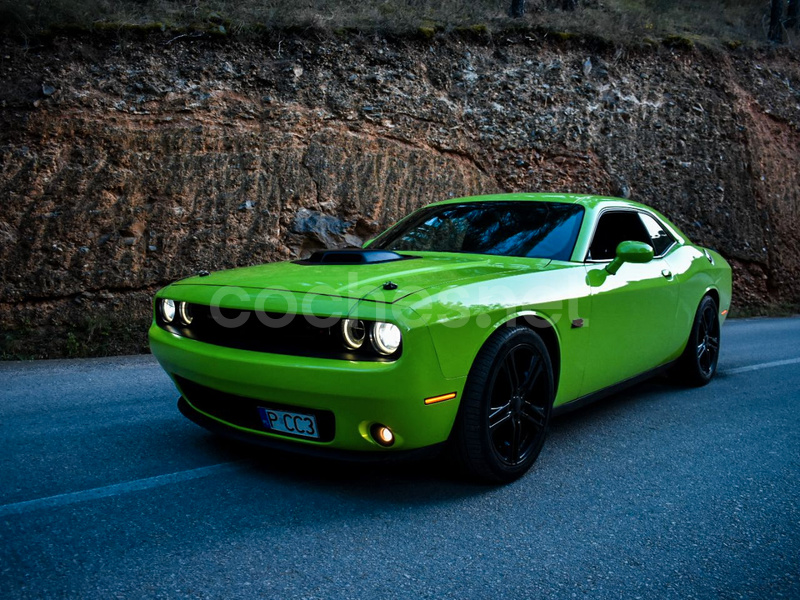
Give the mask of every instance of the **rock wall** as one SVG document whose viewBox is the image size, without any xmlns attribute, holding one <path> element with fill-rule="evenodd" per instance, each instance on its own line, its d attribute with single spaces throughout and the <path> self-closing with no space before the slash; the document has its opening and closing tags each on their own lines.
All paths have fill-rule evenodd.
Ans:
<svg viewBox="0 0 800 600">
<path fill-rule="evenodd" d="M 153 36 L 145 39 L 57 39 L 36 48 L 2 43 L 0 102 L 0 349 L 4 356 L 58 356 L 145 351 L 151 296 L 158 287 L 203 268 L 214 269 L 296 257 L 319 247 L 360 243 L 414 208 L 446 197 L 502 191 L 570 191 L 630 196 L 666 212 L 693 240 L 719 249 L 734 265 L 734 312 L 800 304 L 800 272 L 798 220 L 800 135 L 800 64 L 787 54 L 614 47 L 573 41 L 556 43 L 523 33 L 471 40 L 451 36 L 428 40 L 278 33 L 267 39 L 243 42 Z"/>
</svg>

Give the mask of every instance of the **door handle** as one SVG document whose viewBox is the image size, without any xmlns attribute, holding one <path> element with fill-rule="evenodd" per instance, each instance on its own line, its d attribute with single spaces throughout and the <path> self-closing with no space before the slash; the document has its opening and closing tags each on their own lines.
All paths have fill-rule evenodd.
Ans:
<svg viewBox="0 0 800 600">
<path fill-rule="evenodd" d="M 662 276 L 663 276 L 667 279 L 672 279 L 672 275 L 671 271 L 667 269 L 663 269 L 661 272 Z"/>
</svg>

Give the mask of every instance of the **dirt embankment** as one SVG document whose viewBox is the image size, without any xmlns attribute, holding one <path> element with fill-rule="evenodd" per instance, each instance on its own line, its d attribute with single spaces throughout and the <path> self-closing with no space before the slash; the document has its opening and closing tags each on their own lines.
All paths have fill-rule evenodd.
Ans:
<svg viewBox="0 0 800 600">
<path fill-rule="evenodd" d="M 58 356 L 145 350 L 151 295 L 158 287 L 202 268 L 214 269 L 294 257 L 323 246 L 359 243 L 417 206 L 446 197 L 500 191 L 567 191 L 625 195 L 652 205 L 669 215 L 695 241 L 719 249 L 735 267 L 734 312 L 800 304 L 799 202 L 800 192 L 800 62 L 784 54 L 743 52 L 721 53 L 666 48 L 630 49 L 548 41 L 521 34 L 471 40 L 452 38 L 425 40 L 274 34 L 269 40 L 244 42 L 195 39 L 60 39 L 36 48 L 5 43 L 0 51 L 0 351 L 5 355 Z"/>
</svg>

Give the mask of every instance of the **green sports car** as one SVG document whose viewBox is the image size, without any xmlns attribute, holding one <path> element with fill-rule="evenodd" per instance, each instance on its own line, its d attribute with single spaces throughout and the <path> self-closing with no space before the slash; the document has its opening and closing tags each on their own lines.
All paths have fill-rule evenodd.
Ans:
<svg viewBox="0 0 800 600">
<path fill-rule="evenodd" d="M 191 420 L 211 430 L 277 448 L 355 458 L 386 457 L 446 445 L 468 473 L 487 481 L 508 482 L 528 471 L 541 450 L 552 414 L 570 409 L 668 368 L 688 383 L 702 386 L 715 375 L 720 346 L 720 328 L 731 302 L 731 268 L 717 252 L 692 244 L 676 226 L 648 206 L 617 198 L 547 194 L 506 194 L 453 199 L 429 205 L 411 214 L 360 249 L 324 250 L 300 260 L 200 274 L 164 287 L 154 298 L 154 319 L 149 333 L 152 352 L 180 390 L 179 410 Z"/>
</svg>

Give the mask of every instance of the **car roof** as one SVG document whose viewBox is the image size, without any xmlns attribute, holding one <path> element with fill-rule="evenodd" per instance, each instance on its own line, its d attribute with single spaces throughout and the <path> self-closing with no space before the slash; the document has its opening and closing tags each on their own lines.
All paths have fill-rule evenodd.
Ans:
<svg viewBox="0 0 800 600">
<path fill-rule="evenodd" d="M 545 202 L 554 202 L 580 205 L 588 209 L 595 210 L 614 206 L 639 208 L 653 211 L 651 207 L 634 201 L 615 197 L 592 195 L 545 193 L 506 193 L 455 198 L 442 201 L 434 202 L 428 206 L 473 202 L 514 201 Z"/>
</svg>

